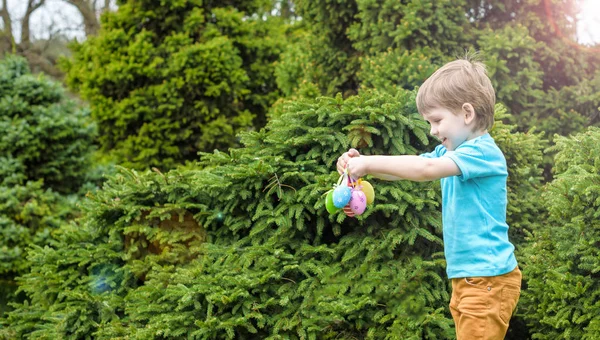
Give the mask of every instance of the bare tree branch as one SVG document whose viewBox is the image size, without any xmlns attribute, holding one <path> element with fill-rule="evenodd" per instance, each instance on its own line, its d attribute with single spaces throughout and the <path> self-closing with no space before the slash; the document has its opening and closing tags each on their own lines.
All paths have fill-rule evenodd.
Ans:
<svg viewBox="0 0 600 340">
<path fill-rule="evenodd" d="M 4 53 L 13 53 L 25 57 L 29 63 L 33 72 L 43 72 L 59 79 L 64 75 L 56 66 L 57 59 L 61 56 L 70 53 L 67 45 L 70 38 L 85 30 L 86 36 L 98 33 L 100 25 L 98 18 L 103 13 L 116 7 L 113 0 L 54 0 L 73 5 L 83 17 L 82 24 L 76 27 L 64 25 L 72 20 L 66 14 L 59 11 L 52 14 L 50 24 L 44 22 L 44 37 L 39 39 L 34 36 L 32 18 L 38 9 L 42 11 L 52 0 L 19 0 L 27 7 L 21 20 L 11 17 L 9 5 L 10 0 L 0 0 L 0 18 L 3 22 L 3 26 L 0 30 L 0 55 Z M 21 26 L 21 33 L 20 37 L 14 35 L 13 30 L 16 24 Z"/>
<path fill-rule="evenodd" d="M 4 26 L 3 34 L 3 38 L 6 39 L 7 44 L 12 51 L 15 47 L 15 43 L 14 36 L 12 30 L 12 20 L 8 9 L 7 0 L 2 0 L 2 9 L 0 9 L 0 17 L 2 18 Z"/>
<path fill-rule="evenodd" d="M 99 31 L 100 25 L 98 18 L 96 14 L 95 1 L 89 0 L 64 0 L 65 2 L 70 4 L 76 7 L 82 16 L 85 28 L 85 32 L 86 36 L 95 35 Z"/>
<path fill-rule="evenodd" d="M 22 47 L 26 49 L 30 44 L 30 38 L 31 40 L 30 32 L 30 19 L 32 14 L 45 3 L 45 0 L 28 0 L 28 4 L 22 21 L 21 38 L 21 43 Z"/>
</svg>

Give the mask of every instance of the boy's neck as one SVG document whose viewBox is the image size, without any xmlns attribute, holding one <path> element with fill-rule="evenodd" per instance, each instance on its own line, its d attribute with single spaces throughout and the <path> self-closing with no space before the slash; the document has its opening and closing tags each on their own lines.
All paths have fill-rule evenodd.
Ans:
<svg viewBox="0 0 600 340">
<path fill-rule="evenodd" d="M 478 130 L 473 132 L 468 136 L 466 140 L 471 140 L 478 137 L 482 136 L 488 133 L 487 129 L 483 130 Z"/>
</svg>

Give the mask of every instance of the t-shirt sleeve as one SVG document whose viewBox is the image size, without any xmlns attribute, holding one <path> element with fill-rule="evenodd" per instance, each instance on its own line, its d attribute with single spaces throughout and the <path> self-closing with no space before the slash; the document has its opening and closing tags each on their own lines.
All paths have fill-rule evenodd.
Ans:
<svg viewBox="0 0 600 340">
<path fill-rule="evenodd" d="M 462 180 L 466 180 L 474 178 L 491 176 L 503 174 L 506 171 L 505 166 L 499 157 L 486 157 L 479 146 L 475 145 L 463 145 L 452 152 L 447 152 L 445 156 L 450 158 L 457 164 L 462 174 L 458 177 Z"/>
<path fill-rule="evenodd" d="M 440 145 L 438 145 L 432 152 L 420 154 L 419 156 L 421 157 L 428 158 L 437 158 L 441 157 L 444 153 L 442 150 L 442 146 Z"/>
</svg>

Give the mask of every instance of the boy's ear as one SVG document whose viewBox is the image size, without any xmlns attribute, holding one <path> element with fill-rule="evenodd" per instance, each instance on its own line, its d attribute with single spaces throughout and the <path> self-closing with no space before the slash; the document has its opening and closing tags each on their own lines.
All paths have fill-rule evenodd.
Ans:
<svg viewBox="0 0 600 340">
<path fill-rule="evenodd" d="M 468 103 L 464 103 L 462 106 L 463 113 L 465 118 L 465 124 L 467 124 L 467 125 L 474 121 L 475 117 L 475 112 L 473 107 L 472 104 Z"/>
</svg>

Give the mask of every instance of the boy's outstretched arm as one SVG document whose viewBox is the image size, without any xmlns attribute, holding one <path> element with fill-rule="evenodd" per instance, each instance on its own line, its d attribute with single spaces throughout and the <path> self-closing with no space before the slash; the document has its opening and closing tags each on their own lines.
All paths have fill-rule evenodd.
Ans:
<svg viewBox="0 0 600 340">
<path fill-rule="evenodd" d="M 356 149 L 351 149 L 338 158 L 337 166 L 338 172 L 343 171 L 347 167 L 350 174 L 356 178 L 369 174 L 382 179 L 391 180 L 398 180 L 403 179 L 415 181 L 430 181 L 461 174 L 460 170 L 454 161 L 447 157 L 433 158 L 426 158 L 412 155 L 390 156 L 360 156 Z"/>
</svg>

